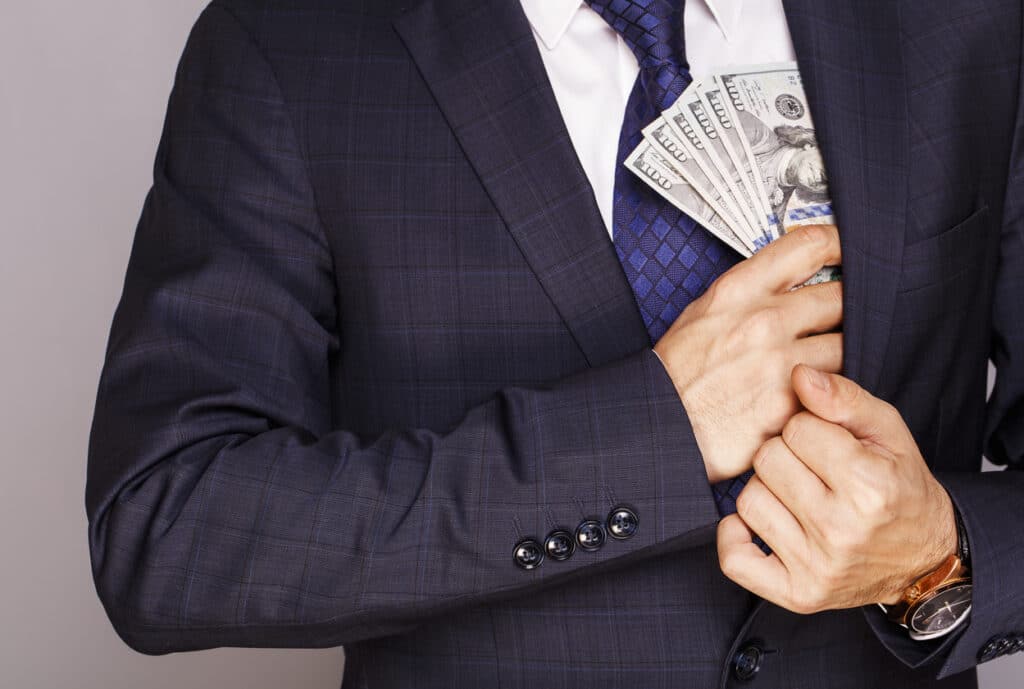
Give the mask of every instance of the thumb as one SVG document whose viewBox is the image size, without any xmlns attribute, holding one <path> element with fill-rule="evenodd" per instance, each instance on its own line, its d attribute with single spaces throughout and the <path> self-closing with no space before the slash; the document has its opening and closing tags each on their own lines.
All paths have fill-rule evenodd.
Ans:
<svg viewBox="0 0 1024 689">
<path fill-rule="evenodd" d="M 870 440 L 887 447 L 891 445 L 891 441 L 899 436 L 902 420 L 898 412 L 888 403 L 874 396 L 853 381 L 841 375 L 820 371 L 800 363 L 792 370 L 791 379 L 794 391 L 806 409 L 822 419 L 846 428 L 857 439 Z"/>
</svg>

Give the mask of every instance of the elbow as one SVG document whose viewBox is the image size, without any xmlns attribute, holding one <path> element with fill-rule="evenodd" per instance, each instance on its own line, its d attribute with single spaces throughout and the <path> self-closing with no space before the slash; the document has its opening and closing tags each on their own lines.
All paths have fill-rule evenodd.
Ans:
<svg viewBox="0 0 1024 689">
<path fill-rule="evenodd" d="M 191 650 L 177 641 L 175 636 L 168 634 L 166 629 L 162 631 L 147 626 L 141 616 L 134 616 L 130 613 L 118 618 L 108 610 L 108 616 L 117 635 L 129 648 L 141 654 L 153 656 L 165 655 L 170 653 Z"/>
<path fill-rule="evenodd" d="M 116 509 L 104 513 L 89 524 L 89 549 L 93 581 L 100 602 L 116 634 L 129 648 L 146 655 L 158 655 L 187 650 L 184 640 L 188 638 L 166 608 L 167 602 L 179 599 L 178 591 L 161 592 L 161 588 L 177 588 L 175 583 L 147 566 L 144 519 L 129 523 L 117 523 L 118 516 L 124 522 L 127 518 L 124 513 L 118 515 Z"/>
<path fill-rule="evenodd" d="M 190 650 L 179 644 L 173 627 L 169 626 L 165 621 L 163 625 L 154 624 L 154 610 L 139 605 L 127 597 L 127 587 L 111 581 L 101 576 L 94 576 L 94 581 L 103 608 L 117 636 L 131 649 L 144 655 L 163 655 L 173 652 Z"/>
</svg>

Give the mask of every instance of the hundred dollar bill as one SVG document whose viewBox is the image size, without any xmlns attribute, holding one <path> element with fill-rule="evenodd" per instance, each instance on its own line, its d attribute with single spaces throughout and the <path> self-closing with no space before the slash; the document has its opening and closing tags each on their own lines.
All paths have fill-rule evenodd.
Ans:
<svg viewBox="0 0 1024 689">
<path fill-rule="evenodd" d="M 657 154 L 668 162 L 672 170 L 684 179 L 731 229 L 736 236 L 742 240 L 743 227 L 738 219 L 741 215 L 730 198 L 721 194 L 704 172 L 690 153 L 688 149 L 675 135 L 664 118 L 660 117 L 643 130 L 643 136 L 650 143 Z M 743 242 L 751 252 L 757 249 L 752 242 L 748 240 Z"/>
<path fill-rule="evenodd" d="M 757 181 L 754 171 L 755 164 L 747 154 L 743 144 L 743 135 L 737 128 L 730 115 L 731 111 L 720 88 L 714 80 L 708 80 L 702 83 L 698 94 L 704 110 L 712 119 L 720 139 L 720 144 L 729 159 L 742 176 L 742 181 L 745 189 L 755 205 L 759 220 L 768 240 L 773 241 L 780 236 L 780 229 L 775 219 L 774 213 L 770 211 L 767 199 Z"/>
<path fill-rule="evenodd" d="M 728 70 L 713 75 L 712 79 L 726 95 L 732 118 L 742 132 L 745 152 L 755 164 L 754 169 L 756 180 L 781 228 L 807 224 L 835 224 L 824 163 L 821 155 L 797 64 L 792 62 Z"/>
<path fill-rule="evenodd" d="M 675 105 L 663 112 L 662 116 L 675 136 L 686 148 L 687 152 L 710 181 L 721 197 L 730 199 L 730 206 L 736 209 L 737 233 L 743 236 L 752 245 L 757 234 L 749 220 L 736 193 L 732 189 L 729 183 L 711 160 L 705 146 L 704 141 L 690 121 L 680 109 L 678 101 Z"/>
<path fill-rule="evenodd" d="M 729 157 L 715 123 L 700 100 L 701 80 L 695 80 L 691 86 L 684 92 L 670 112 L 679 113 L 692 127 L 701 143 L 710 165 L 714 167 L 725 181 L 752 231 L 751 239 L 758 246 L 762 246 L 768 242 L 766 223 L 761 222 L 754 195 L 745 186 L 745 176 Z"/>
<path fill-rule="evenodd" d="M 649 141 L 644 140 L 624 161 L 624 165 L 660 195 L 692 218 L 746 258 L 753 254 L 725 221 L 683 177 L 674 171 L 669 162 L 658 153 Z"/>
</svg>

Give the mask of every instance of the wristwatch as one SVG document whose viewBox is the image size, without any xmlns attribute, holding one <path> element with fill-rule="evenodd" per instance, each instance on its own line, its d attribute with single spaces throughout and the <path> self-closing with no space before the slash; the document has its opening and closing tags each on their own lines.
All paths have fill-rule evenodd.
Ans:
<svg viewBox="0 0 1024 689">
<path fill-rule="evenodd" d="M 908 629 L 909 635 L 912 639 L 924 641 L 947 635 L 965 623 L 971 610 L 972 588 L 970 569 L 970 552 L 965 528 L 958 510 L 953 506 L 958 538 L 957 552 L 949 557 L 935 570 L 921 577 L 905 590 L 900 601 L 892 606 L 879 605 L 890 620 Z"/>
</svg>

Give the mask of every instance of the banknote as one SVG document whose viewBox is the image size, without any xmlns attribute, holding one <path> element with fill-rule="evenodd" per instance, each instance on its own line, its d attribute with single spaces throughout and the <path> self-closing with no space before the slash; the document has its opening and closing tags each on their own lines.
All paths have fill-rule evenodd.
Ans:
<svg viewBox="0 0 1024 689">
<path fill-rule="evenodd" d="M 742 142 L 746 153 L 754 163 L 756 180 L 778 223 L 782 228 L 805 224 L 833 224 L 834 220 L 825 165 L 818 146 L 817 137 L 796 63 L 781 63 L 741 69 L 731 69 L 712 75 L 712 79 L 727 97 L 726 102 L 733 120 L 743 133 Z"/>
<path fill-rule="evenodd" d="M 745 189 L 757 207 L 758 216 L 769 242 L 780 237 L 780 229 L 773 213 L 769 208 L 767 200 L 762 192 L 762 186 L 757 183 L 758 176 L 754 172 L 755 163 L 747 154 L 743 144 L 743 135 L 737 128 L 732 118 L 729 106 L 721 89 L 714 80 L 708 80 L 702 83 L 698 94 L 705 111 L 712 118 L 724 149 L 729 159 L 742 176 Z"/>
<path fill-rule="evenodd" d="M 644 140 L 626 160 L 628 168 L 658 193 L 747 258 L 795 226 L 811 224 L 836 224 L 823 159 L 797 64 L 792 62 L 723 69 L 707 77 L 694 79 L 689 88 L 644 131 Z M 841 268 L 829 265 L 803 284 L 841 279 Z"/>
<path fill-rule="evenodd" d="M 666 160 L 672 169 L 688 183 L 743 242 L 751 252 L 756 249 L 752 241 L 742 239 L 745 231 L 739 219 L 741 214 L 730 197 L 721 193 L 691 154 L 689 148 L 677 138 L 664 117 L 660 117 L 643 130 L 643 135 L 659 155 Z"/>
<path fill-rule="evenodd" d="M 726 149 L 721 135 L 712 116 L 708 113 L 700 99 L 703 81 L 696 79 L 680 97 L 675 106 L 675 112 L 680 112 L 696 133 L 711 166 L 715 168 L 725 180 L 731 192 L 753 232 L 751 239 L 757 247 L 765 246 L 770 240 L 768 235 L 767 224 L 762 222 L 752 186 L 748 191 L 745 174 L 733 163 Z"/>
<path fill-rule="evenodd" d="M 673 169 L 669 161 L 662 157 L 649 141 L 644 140 L 627 158 L 624 164 L 655 191 L 742 255 L 748 258 L 753 253 L 698 191 Z"/>
<path fill-rule="evenodd" d="M 679 108 L 677 104 L 661 114 L 672 131 L 721 196 L 730 200 L 730 205 L 738 212 L 736 231 L 752 244 L 758 235 L 743 208 L 738 194 L 720 170 L 715 166 L 697 129 Z"/>
</svg>

